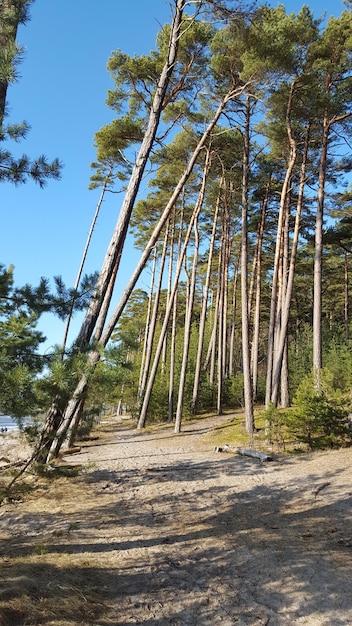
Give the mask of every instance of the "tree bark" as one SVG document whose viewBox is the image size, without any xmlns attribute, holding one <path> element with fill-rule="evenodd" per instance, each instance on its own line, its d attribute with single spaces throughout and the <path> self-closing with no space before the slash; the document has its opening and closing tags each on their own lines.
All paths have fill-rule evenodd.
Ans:
<svg viewBox="0 0 352 626">
<path fill-rule="evenodd" d="M 223 183 L 223 179 L 221 179 L 219 186 L 219 191 L 216 202 L 211 236 L 208 255 L 207 269 L 203 291 L 202 307 L 201 311 L 199 327 L 199 336 L 195 369 L 192 400 L 192 411 L 195 415 L 197 408 L 198 396 L 202 356 L 204 340 L 205 326 L 207 315 L 208 299 L 212 265 L 214 251 L 215 241 L 221 194 L 221 190 Z"/>
<path fill-rule="evenodd" d="M 253 401 L 255 402 L 257 394 L 258 374 L 259 336 L 260 338 L 260 317 L 262 273 L 262 250 L 266 216 L 271 185 L 271 175 L 270 175 L 266 185 L 265 194 L 261 208 L 261 216 L 257 232 L 256 248 L 255 252 L 256 260 L 256 279 L 255 302 L 253 322 L 253 334 L 251 356 L 252 387 L 253 393 Z"/>
<path fill-rule="evenodd" d="M 282 362 L 285 346 L 287 343 L 287 331 L 289 319 L 290 306 L 292 297 L 295 270 L 302 210 L 303 206 L 304 193 L 306 178 L 306 172 L 308 160 L 308 153 L 310 138 L 310 134 L 311 124 L 309 123 L 306 130 L 304 150 L 302 160 L 299 190 L 298 194 L 296 211 L 294 231 L 292 244 L 289 270 L 285 296 L 283 307 L 283 312 L 281 324 L 281 330 L 276 353 L 276 361 L 274 367 L 271 402 L 276 406 L 278 399 L 278 390 L 282 367 Z"/>
<path fill-rule="evenodd" d="M 100 272 L 95 291 L 82 324 L 77 340 L 78 346 L 84 346 L 88 344 L 93 334 L 98 315 L 106 294 L 114 268 L 118 265 L 124 245 L 133 207 L 140 185 L 141 181 L 155 138 L 164 104 L 165 96 L 177 57 L 182 19 L 186 0 L 176 0 L 175 7 L 175 13 L 172 24 L 167 59 L 160 76 L 153 100 L 146 131 L 136 159 L 121 208 L 119 216 Z"/>
<path fill-rule="evenodd" d="M 250 363 L 249 324 L 248 301 L 248 222 L 248 185 L 249 175 L 250 129 L 250 121 L 251 107 L 250 96 L 247 95 L 245 115 L 245 127 L 243 135 L 243 140 L 244 144 L 243 155 L 242 192 L 242 223 L 241 258 L 241 302 L 242 324 L 242 356 L 244 383 L 245 421 L 246 432 L 250 435 L 254 432 L 253 394 L 252 393 Z"/>
<path fill-rule="evenodd" d="M 163 248 L 160 262 L 158 282 L 154 299 L 153 309 L 150 322 L 149 330 L 147 338 L 147 344 L 145 360 L 143 367 L 143 373 L 141 382 L 140 397 L 143 397 L 152 357 L 153 345 L 155 338 L 155 334 L 159 304 L 165 264 L 168 239 L 168 229 L 166 229 Z"/>
<path fill-rule="evenodd" d="M 296 81 L 294 79 L 291 84 L 286 113 L 286 126 L 290 148 L 289 158 L 284 181 L 281 192 L 277 232 L 273 273 L 270 311 L 268 337 L 267 360 L 266 387 L 266 393 L 265 406 L 268 410 L 271 401 L 272 391 L 274 354 L 275 325 L 277 317 L 277 307 L 279 268 L 282 245 L 283 229 L 286 205 L 286 201 L 293 169 L 296 161 L 296 143 L 292 135 L 290 118 Z"/>
<path fill-rule="evenodd" d="M 100 359 L 100 349 L 106 346 L 115 327 L 136 284 L 142 271 L 146 264 L 152 250 L 184 186 L 191 174 L 194 166 L 200 154 L 203 149 L 226 106 L 230 101 L 242 93 L 247 85 L 241 85 L 225 95 L 219 105 L 211 121 L 206 128 L 193 153 L 178 184 L 177 184 L 171 197 L 156 227 L 155 228 L 133 273 L 128 284 L 123 292 L 119 302 L 99 339 L 99 349 L 92 349 L 89 355 L 90 372 L 84 375 L 79 382 L 66 408 L 64 416 L 64 424 L 61 425 L 63 430 L 68 427 L 66 423 L 70 424 L 72 418 L 89 381 L 91 375 Z M 51 460 L 59 451 L 56 447 L 57 452 L 53 451 L 48 454 L 47 461 Z M 53 433 L 52 434 L 49 427 L 51 442 Z"/>
<path fill-rule="evenodd" d="M 184 337 L 182 360 L 181 367 L 179 384 L 178 399 L 176 411 L 175 426 L 175 432 L 179 433 L 181 430 L 184 396 L 186 379 L 188 360 L 192 323 L 192 317 L 194 302 L 198 259 L 199 245 L 198 214 L 194 221 L 194 229 L 195 241 L 193 259 L 191 278 L 188 293 L 187 305 L 185 322 Z M 204 197 L 204 186 L 202 192 Z M 200 202 L 203 203 L 203 197 Z"/>
</svg>

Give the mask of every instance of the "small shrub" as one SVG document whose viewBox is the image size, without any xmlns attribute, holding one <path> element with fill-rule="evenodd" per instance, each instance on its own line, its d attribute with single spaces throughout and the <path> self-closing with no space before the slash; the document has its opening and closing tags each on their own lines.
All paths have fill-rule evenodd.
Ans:
<svg viewBox="0 0 352 626">
<path fill-rule="evenodd" d="M 287 423 L 288 431 L 299 441 L 308 445 L 309 449 L 329 447 L 351 443 L 352 437 L 348 416 L 348 411 L 341 401 L 335 397 L 331 398 L 328 394 L 328 386 L 323 384 L 321 392 L 317 392 L 314 387 L 312 375 L 304 378 L 297 390 L 296 396 L 294 400 L 296 406 L 288 414 Z"/>
<path fill-rule="evenodd" d="M 287 418 L 287 413 L 281 409 L 274 406 L 274 404 L 270 403 L 269 408 L 262 412 L 261 414 L 265 421 L 265 427 L 266 437 L 270 444 L 276 444 L 280 450 L 285 450 L 285 426 Z"/>
</svg>

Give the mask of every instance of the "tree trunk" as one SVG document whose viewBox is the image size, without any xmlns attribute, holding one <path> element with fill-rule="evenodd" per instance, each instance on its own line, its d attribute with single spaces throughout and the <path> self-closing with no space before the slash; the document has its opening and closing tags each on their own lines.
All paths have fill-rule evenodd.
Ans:
<svg viewBox="0 0 352 626">
<path fill-rule="evenodd" d="M 250 133 L 250 121 L 251 107 L 250 96 L 247 96 L 245 126 L 243 137 L 244 146 L 243 155 L 242 192 L 242 227 L 241 260 L 241 302 L 242 324 L 242 359 L 243 365 L 244 387 L 245 417 L 246 432 L 250 435 L 254 432 L 253 394 L 252 393 L 250 363 L 249 324 L 248 301 L 248 253 L 247 249 L 248 245 L 248 191 L 249 169 Z"/>
<path fill-rule="evenodd" d="M 195 217 L 194 224 L 194 228 L 195 240 L 193 260 L 192 271 L 188 293 L 188 297 L 185 322 L 183 351 L 179 384 L 178 399 L 176 411 L 175 426 L 175 432 L 178 433 L 181 431 L 181 426 L 183 409 L 184 395 L 186 379 L 188 360 L 192 323 L 192 315 L 193 311 L 196 282 L 198 259 L 199 243 L 198 220 L 198 216 Z M 202 191 L 204 197 L 204 186 Z M 203 197 L 200 202 L 203 203 Z"/>
<path fill-rule="evenodd" d="M 172 423 L 174 416 L 174 397 L 175 375 L 176 344 L 177 326 L 177 302 L 178 296 L 177 291 L 175 292 L 172 314 L 172 322 L 170 346 L 170 361 L 169 382 L 168 405 L 168 423 Z M 177 259 L 180 256 L 182 244 L 183 221 L 184 215 L 184 197 L 182 200 L 182 209 L 180 219 L 179 231 L 177 249 Z M 167 304 L 169 304 L 172 292 L 172 273 L 170 270 L 170 275 L 171 281 L 168 296 Z"/>
<path fill-rule="evenodd" d="M 110 338 L 130 296 L 145 266 L 153 248 L 184 186 L 191 174 L 194 166 L 197 160 L 226 106 L 232 99 L 241 94 L 245 87 L 245 85 L 231 91 L 224 96 L 215 113 L 213 118 L 204 132 L 195 149 L 191 158 L 166 207 L 146 246 L 142 255 L 132 275 L 128 284 L 123 292 L 119 302 L 100 337 L 99 341 L 100 347 L 105 347 Z M 100 358 L 100 351 L 93 348 L 89 354 L 89 361 L 91 368 L 91 372 L 82 376 L 66 408 L 64 416 L 65 423 L 70 422 L 80 401 L 81 395 L 85 390 L 91 376 Z M 54 452 L 47 455 L 49 460 L 53 458 Z M 50 432 L 51 440 L 53 434 Z"/>
<path fill-rule="evenodd" d="M 236 324 L 237 302 L 237 291 L 238 277 L 240 256 L 241 255 L 237 254 L 234 271 L 233 284 L 232 294 L 231 311 L 232 309 L 231 322 L 230 336 L 229 343 L 230 341 L 229 352 L 229 377 L 231 378 L 234 374 L 234 358 L 235 338 Z"/>
<path fill-rule="evenodd" d="M 197 408 L 198 395 L 200 376 L 205 328 L 206 319 L 207 315 L 208 299 L 213 257 L 214 252 L 215 240 L 219 210 L 221 193 L 221 189 L 223 184 L 223 179 L 221 179 L 219 186 L 219 191 L 216 202 L 213 223 L 208 255 L 207 269 L 203 293 L 202 306 L 199 325 L 199 335 L 195 370 L 192 401 L 192 411 L 195 415 Z"/>
<path fill-rule="evenodd" d="M 287 342 L 287 331 L 289 319 L 290 306 L 292 297 L 295 270 L 302 210 L 303 204 L 304 194 L 310 137 L 311 124 L 309 123 L 306 130 L 304 150 L 302 160 L 299 189 L 297 203 L 294 231 L 292 244 L 289 270 L 286 288 L 285 299 L 283 305 L 283 311 L 280 336 L 278 343 L 276 354 L 276 360 L 274 366 L 274 373 L 273 378 L 271 402 L 276 406 L 278 399 L 279 382 L 281 376 L 282 362 L 285 346 Z"/>
<path fill-rule="evenodd" d="M 293 169 L 296 161 L 296 144 L 292 135 L 290 118 L 294 91 L 296 81 L 294 80 L 291 84 L 286 113 L 286 127 L 290 146 L 290 150 L 288 163 L 284 181 L 281 192 L 277 232 L 273 273 L 268 336 L 267 361 L 266 388 L 266 394 L 265 405 L 268 410 L 272 397 L 273 368 L 274 354 L 275 325 L 277 316 L 277 303 L 278 291 L 279 269 L 282 247 L 282 243 L 284 220 L 286 208 L 286 201 Z"/>
<path fill-rule="evenodd" d="M 146 356 L 145 359 L 141 384 L 141 391 L 140 396 L 143 397 L 147 379 L 149 372 L 152 355 L 157 319 L 159 305 L 164 271 L 168 240 L 168 229 L 166 229 L 161 259 L 160 263 L 158 284 L 156 290 L 152 314 L 150 324 L 147 340 Z"/>
<path fill-rule="evenodd" d="M 95 325 L 114 269 L 117 265 L 123 249 L 132 211 L 142 178 L 155 138 L 164 104 L 165 96 L 177 57 L 182 19 L 186 0 L 176 0 L 175 13 L 172 24 L 167 59 L 160 76 L 153 100 L 147 127 L 126 191 L 114 232 L 107 250 L 104 262 L 97 282 L 95 291 L 82 324 L 76 343 L 81 346 L 87 345 L 92 337 Z"/>
<path fill-rule="evenodd" d="M 313 303 L 313 366 L 314 384 L 317 391 L 320 392 L 321 384 L 322 352 L 322 272 L 323 246 L 323 230 L 324 208 L 325 183 L 330 126 L 327 109 L 324 113 L 321 152 L 319 163 L 319 169 L 317 207 L 315 230 L 314 278 Z"/>
<path fill-rule="evenodd" d="M 143 385 L 142 381 L 144 376 L 146 356 L 148 341 L 150 325 L 151 313 L 153 297 L 154 289 L 154 284 L 156 271 L 157 255 L 157 248 L 155 245 L 154 252 L 154 256 L 153 260 L 149 293 L 147 312 L 144 335 L 142 354 L 138 387 L 138 399 L 142 398 L 142 391 Z"/>
<path fill-rule="evenodd" d="M 265 226 L 266 215 L 268 204 L 271 185 L 271 176 L 270 174 L 266 187 L 265 194 L 261 208 L 261 217 L 258 225 L 256 245 L 255 255 L 256 259 L 256 279 L 255 302 L 253 325 L 253 334 L 251 356 L 252 388 L 253 392 L 253 401 L 255 402 L 257 393 L 258 375 L 258 360 L 259 348 L 260 326 L 261 287 L 262 279 L 262 254 L 263 238 Z"/>
<path fill-rule="evenodd" d="M 344 311 L 345 333 L 345 339 L 347 345 L 350 339 L 349 328 L 349 271 L 348 254 L 346 250 L 344 250 Z"/>
<path fill-rule="evenodd" d="M 75 282 L 74 289 L 76 291 L 78 290 L 82 275 L 84 266 L 91 241 L 94 230 L 100 211 L 103 200 L 106 192 L 109 177 L 112 173 L 113 167 L 111 165 L 109 171 L 104 181 L 103 186 L 96 208 L 87 238 L 82 257 L 80 265 Z M 66 319 L 63 338 L 62 344 L 61 348 L 63 357 L 66 347 L 67 341 L 70 324 L 71 323 L 74 306 L 74 300 L 73 300 L 68 314 Z"/>
</svg>

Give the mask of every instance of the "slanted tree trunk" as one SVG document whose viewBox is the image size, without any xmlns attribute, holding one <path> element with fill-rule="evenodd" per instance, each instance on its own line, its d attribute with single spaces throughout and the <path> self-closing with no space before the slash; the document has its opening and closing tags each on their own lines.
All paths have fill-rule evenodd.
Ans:
<svg viewBox="0 0 352 626">
<path fill-rule="evenodd" d="M 202 306 L 199 325 L 199 335 L 195 371 L 194 378 L 192 402 L 192 412 L 196 414 L 198 397 L 200 376 L 205 328 L 207 313 L 209 290 L 213 259 L 218 217 L 219 213 L 220 202 L 223 179 L 220 179 L 219 191 L 216 202 L 211 236 L 208 254 L 207 268 L 203 293 Z"/>
<path fill-rule="evenodd" d="M 277 235 L 275 251 L 272 285 L 270 313 L 268 335 L 267 362 L 266 387 L 266 394 L 265 405 L 267 410 L 272 400 L 273 371 L 274 353 L 275 327 L 277 316 L 277 303 L 278 291 L 279 271 L 282 248 L 283 230 L 286 207 L 286 202 L 291 178 L 296 159 L 296 143 L 292 135 L 290 116 L 291 116 L 292 103 L 295 88 L 296 80 L 293 80 L 291 84 L 286 112 L 286 127 L 289 143 L 289 154 L 288 163 L 281 192 L 277 231 Z"/>
<path fill-rule="evenodd" d="M 184 186 L 191 174 L 194 166 L 200 154 L 203 149 L 226 106 L 230 101 L 242 93 L 247 85 L 243 85 L 233 89 L 224 96 L 218 107 L 212 119 L 205 130 L 194 151 L 192 156 L 189 161 L 181 178 L 175 188 L 174 191 L 161 216 L 127 285 L 123 292 L 119 302 L 99 339 L 99 346 L 103 349 L 109 340 L 129 298 L 147 262 L 153 248 Z M 82 395 L 85 391 L 96 365 L 99 361 L 100 357 L 100 350 L 92 348 L 89 354 L 89 359 L 90 371 L 82 376 L 66 408 L 62 423 L 60 427 L 61 431 L 67 432 L 68 425 L 69 426 L 81 399 Z M 60 448 L 57 446 L 47 453 L 47 461 L 49 461 L 57 455 Z M 47 438 L 48 443 L 52 441 L 53 432 L 48 428 L 49 435 Z M 46 448 L 42 445 L 42 452 L 44 457 Z M 173 302 L 174 294 L 171 294 L 171 302 Z"/>
<path fill-rule="evenodd" d="M 74 291 L 78 290 L 82 275 L 84 266 L 94 230 L 100 211 L 101 207 L 107 188 L 108 182 L 113 170 L 112 164 L 104 181 L 102 189 L 90 227 L 79 268 L 74 287 Z M 66 319 L 63 338 L 61 348 L 63 357 L 66 348 L 67 340 L 74 308 L 74 300 L 73 300 Z"/>
<path fill-rule="evenodd" d="M 163 248 L 160 262 L 159 273 L 159 277 L 155 295 L 152 314 L 150 324 L 147 340 L 146 356 L 143 368 L 143 373 L 141 383 L 140 397 L 143 397 L 145 387 L 149 372 L 151 359 L 152 359 L 153 344 L 155 340 L 155 333 L 160 299 L 166 256 L 168 241 L 168 229 L 166 229 Z"/>
<path fill-rule="evenodd" d="M 169 252 L 168 272 L 167 291 L 167 295 L 166 302 L 168 302 L 171 293 L 172 287 L 173 258 L 174 252 L 175 221 L 175 209 L 173 212 L 173 218 L 170 224 L 170 217 L 168 221 L 169 241 L 169 246 L 170 254 Z M 166 334 L 162 353 L 162 367 L 163 373 L 165 373 L 167 358 L 168 334 Z"/>
<path fill-rule="evenodd" d="M 140 429 L 144 427 L 146 422 L 147 412 L 154 383 L 157 372 L 160 357 L 165 336 L 169 322 L 174 300 L 178 287 L 178 283 L 192 231 L 202 205 L 202 192 L 204 195 L 203 184 L 189 224 L 183 245 L 181 253 L 179 257 L 174 279 L 174 285 L 165 313 L 162 327 L 152 366 L 143 401 L 137 426 Z"/>
<path fill-rule="evenodd" d="M 167 58 L 159 79 L 155 92 L 147 126 L 126 191 L 117 222 L 100 272 L 95 291 L 82 324 L 77 340 L 78 345 L 85 346 L 90 342 L 103 301 L 114 269 L 118 263 L 122 253 L 134 204 L 151 150 L 153 146 L 161 115 L 163 109 L 165 96 L 177 57 L 183 14 L 186 0 L 176 0 L 175 7 L 175 13 L 172 24 Z"/>
<path fill-rule="evenodd" d="M 290 306 L 292 297 L 295 270 L 302 211 L 306 178 L 306 172 L 307 166 L 311 124 L 309 123 L 306 130 L 304 150 L 302 160 L 299 190 L 298 194 L 294 230 L 291 252 L 289 269 L 284 301 L 282 311 L 281 330 L 276 352 L 276 358 L 274 366 L 274 372 L 273 377 L 271 402 L 276 406 L 278 399 L 279 385 L 282 369 L 282 363 L 285 347 L 287 351 L 287 331 L 289 319 Z"/>
<path fill-rule="evenodd" d="M 144 335 L 142 354 L 138 387 L 138 398 L 140 399 L 142 395 L 142 380 L 144 375 L 145 369 L 145 364 L 148 341 L 150 325 L 151 314 L 153 298 L 155 277 L 156 272 L 157 254 L 157 248 L 155 245 L 154 251 L 154 255 L 151 274 L 148 303 Z"/>
</svg>

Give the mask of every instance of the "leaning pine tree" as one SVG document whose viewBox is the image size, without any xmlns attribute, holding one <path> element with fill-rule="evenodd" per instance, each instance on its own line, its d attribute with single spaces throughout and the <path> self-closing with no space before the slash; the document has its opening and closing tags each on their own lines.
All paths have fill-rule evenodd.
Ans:
<svg viewBox="0 0 352 626">
<path fill-rule="evenodd" d="M 171 77 L 175 67 L 181 34 L 185 0 L 175 0 L 175 12 L 170 32 L 167 56 L 158 80 L 151 106 L 147 126 L 126 191 L 118 219 L 100 272 L 95 291 L 82 324 L 77 340 L 78 349 L 86 349 L 92 338 L 96 328 L 103 329 L 102 320 L 105 316 L 112 293 L 112 289 L 125 241 L 133 207 L 151 150 L 153 146 L 160 121 L 162 111 L 165 107 L 165 100 Z M 59 450 L 74 414 L 69 404 L 65 413 L 59 410 L 59 404 L 56 400 L 49 411 L 40 437 L 37 444 L 36 455 L 38 460 L 44 462 L 50 457 L 55 455 Z M 101 339 L 101 331 L 93 338 L 98 341 Z M 80 403 L 80 399 L 75 401 L 75 405 Z"/>
</svg>

